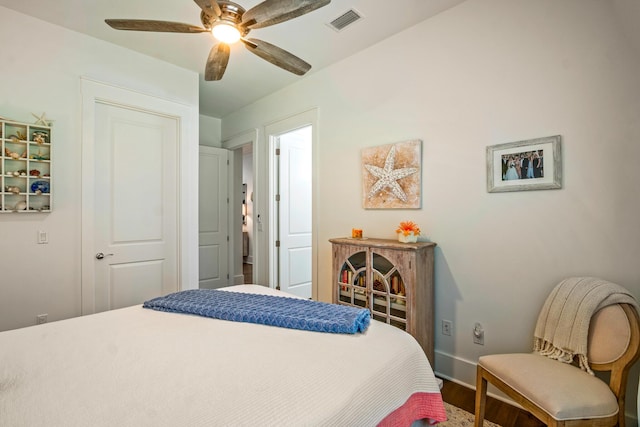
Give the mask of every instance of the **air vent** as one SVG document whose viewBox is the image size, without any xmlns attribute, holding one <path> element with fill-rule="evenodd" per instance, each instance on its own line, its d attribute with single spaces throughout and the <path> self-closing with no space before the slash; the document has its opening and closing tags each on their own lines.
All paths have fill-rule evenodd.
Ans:
<svg viewBox="0 0 640 427">
<path fill-rule="evenodd" d="M 347 27 L 363 18 L 362 14 L 354 9 L 350 9 L 326 25 L 328 25 L 333 29 L 338 32 L 343 30 Z"/>
</svg>

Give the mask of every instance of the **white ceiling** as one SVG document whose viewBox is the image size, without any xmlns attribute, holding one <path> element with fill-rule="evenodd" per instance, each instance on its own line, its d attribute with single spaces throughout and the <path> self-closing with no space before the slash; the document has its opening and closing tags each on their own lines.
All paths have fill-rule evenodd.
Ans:
<svg viewBox="0 0 640 427">
<path fill-rule="evenodd" d="M 200 8 L 191 0 L 0 0 L 0 5 L 35 17 L 142 53 L 200 73 L 200 114 L 221 118 L 302 78 L 280 69 L 247 51 L 241 43 L 233 46 L 228 67 L 223 79 L 217 82 L 204 82 L 203 71 L 213 40 L 209 33 L 188 34 L 115 31 L 104 23 L 105 18 L 155 19 L 182 22 L 200 26 Z M 249 36 L 269 42 L 289 51 L 310 63 L 313 67 L 307 76 L 370 46 L 392 35 L 465 1 L 463 0 L 333 0 L 329 5 L 301 17 L 269 27 L 253 30 Z M 640 50 L 640 0 L 610 0 L 614 13 L 623 31 L 635 47 Z M 352 8 L 356 9 L 364 18 L 339 33 L 325 25 Z M 245 10 L 255 6 L 261 0 L 236 0 Z"/>
<path fill-rule="evenodd" d="M 211 33 L 189 34 L 136 32 L 115 30 L 103 23 L 106 18 L 150 19 L 182 22 L 200 26 L 200 9 L 193 0 L 0 0 L 0 5 L 67 28 L 140 52 L 200 73 L 200 113 L 220 118 L 304 77 L 298 77 L 267 62 L 247 51 L 241 43 L 233 46 L 228 67 L 222 81 L 205 83 L 203 76 L 204 66 L 213 42 Z M 300 57 L 311 64 L 313 68 L 307 75 L 360 51 L 390 36 L 460 3 L 465 0 L 333 0 L 329 5 L 301 17 L 266 28 L 252 30 L 249 36 L 272 43 Z M 355 9 L 365 17 L 339 33 L 325 25 L 350 9 Z M 238 4 L 249 10 L 261 0 L 236 0 Z"/>
</svg>

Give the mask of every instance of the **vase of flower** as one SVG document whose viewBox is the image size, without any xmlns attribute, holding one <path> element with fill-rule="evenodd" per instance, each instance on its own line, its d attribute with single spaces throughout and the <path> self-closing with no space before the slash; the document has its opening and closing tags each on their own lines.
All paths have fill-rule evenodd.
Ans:
<svg viewBox="0 0 640 427">
<path fill-rule="evenodd" d="M 420 234 L 420 229 L 417 224 L 416 224 L 411 221 L 407 221 L 405 222 L 401 222 L 399 226 L 396 231 L 398 235 L 398 241 L 404 243 L 408 243 L 417 242 L 418 237 Z"/>
<path fill-rule="evenodd" d="M 414 232 L 410 232 L 410 233 L 405 235 L 404 233 L 398 233 L 398 241 L 404 243 L 410 243 L 417 242 L 418 234 L 417 236 Z"/>
</svg>

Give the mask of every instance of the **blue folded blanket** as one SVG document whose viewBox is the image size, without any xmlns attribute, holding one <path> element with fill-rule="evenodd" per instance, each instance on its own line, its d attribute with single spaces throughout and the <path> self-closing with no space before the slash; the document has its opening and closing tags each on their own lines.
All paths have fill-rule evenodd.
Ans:
<svg viewBox="0 0 640 427">
<path fill-rule="evenodd" d="M 354 334 L 358 332 L 365 332 L 370 322 L 370 313 L 368 309 L 326 303 L 302 299 L 267 295 L 215 290 L 198 289 L 178 292 L 144 302 L 143 307 L 161 311 L 190 314 L 225 320 L 254 323 L 288 328 L 322 332 Z"/>
</svg>

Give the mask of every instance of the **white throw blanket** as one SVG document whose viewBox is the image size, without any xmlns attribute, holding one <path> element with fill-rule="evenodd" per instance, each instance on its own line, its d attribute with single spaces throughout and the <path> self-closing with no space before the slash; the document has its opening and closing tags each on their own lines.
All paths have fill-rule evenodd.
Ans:
<svg viewBox="0 0 640 427">
<path fill-rule="evenodd" d="M 628 290 L 616 284 L 598 278 L 588 277 L 574 277 L 563 280 L 555 287 L 547 299 L 539 315 L 534 334 L 534 351 L 551 358 L 566 363 L 572 363 L 575 356 L 578 356 L 580 367 L 592 375 L 594 375 L 588 364 L 587 349 L 589 326 L 591 318 L 598 310 L 609 305 L 621 303 L 633 304 L 638 310 L 637 302 Z"/>
</svg>

